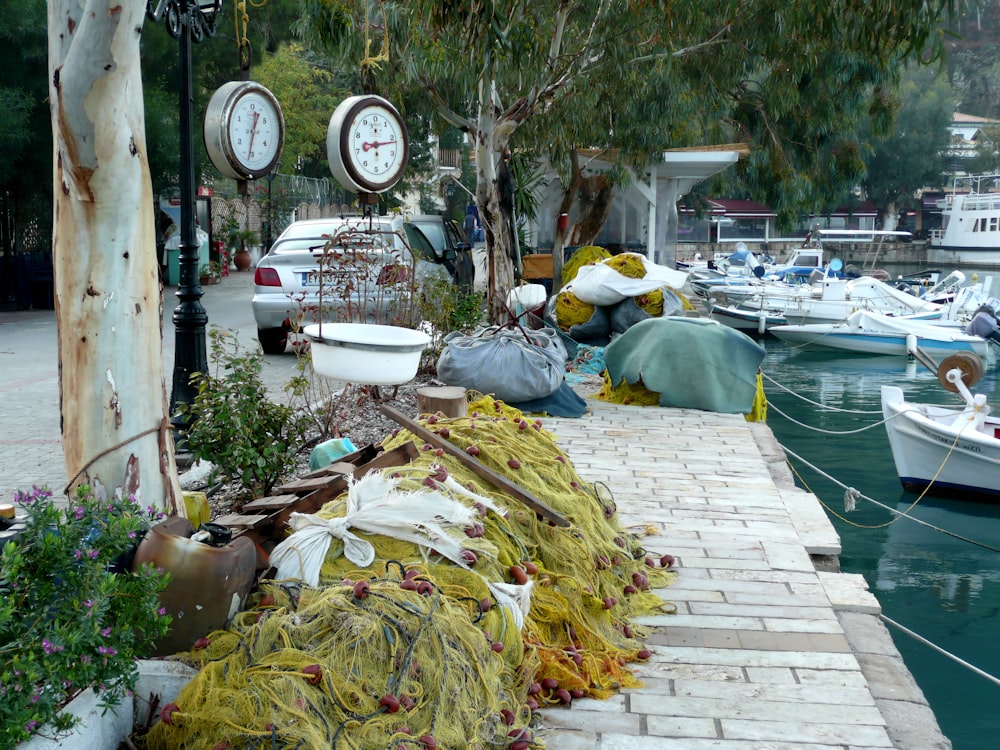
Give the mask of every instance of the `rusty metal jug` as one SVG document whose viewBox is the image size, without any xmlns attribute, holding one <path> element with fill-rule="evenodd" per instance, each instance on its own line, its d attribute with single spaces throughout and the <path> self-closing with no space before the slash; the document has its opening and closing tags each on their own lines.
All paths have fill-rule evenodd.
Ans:
<svg viewBox="0 0 1000 750">
<path fill-rule="evenodd" d="M 197 639 L 225 626 L 235 613 L 241 609 L 254 582 L 256 573 L 256 547 L 249 538 L 238 537 L 223 545 L 214 546 L 191 538 L 194 530 L 187 518 L 174 516 L 151 528 L 137 548 L 133 568 L 147 561 L 169 573 L 171 578 L 166 588 L 160 595 L 160 602 L 173 619 L 169 633 L 157 642 L 155 655 L 162 656 L 189 650 Z"/>
</svg>

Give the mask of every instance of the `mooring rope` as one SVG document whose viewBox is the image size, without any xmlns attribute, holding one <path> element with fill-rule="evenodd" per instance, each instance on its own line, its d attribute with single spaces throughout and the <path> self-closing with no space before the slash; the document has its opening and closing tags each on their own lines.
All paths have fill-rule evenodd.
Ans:
<svg viewBox="0 0 1000 750">
<path fill-rule="evenodd" d="M 880 619 L 916 640 L 920 643 L 929 647 L 960 665 L 995 684 L 1000 685 L 1000 679 L 993 675 L 987 672 L 958 657 L 883 614 L 879 614 Z"/>
<path fill-rule="evenodd" d="M 889 420 L 883 419 L 871 424 L 853 430 L 839 431 L 830 430 L 809 425 L 797 420 L 781 410 L 769 401 L 768 404 L 768 409 L 777 413 L 792 423 L 805 429 L 825 434 L 834 435 L 848 435 L 860 433 L 885 424 Z"/>
<path fill-rule="evenodd" d="M 771 383 L 780 389 L 805 402 L 824 410 L 844 413 L 868 415 L 875 414 L 881 414 L 881 410 L 850 410 L 826 405 L 809 399 L 783 385 L 765 373 L 762 375 Z"/>
<path fill-rule="evenodd" d="M 828 480 L 850 492 L 853 498 L 861 498 L 895 515 L 893 522 L 900 517 L 905 517 L 930 529 L 989 551 L 1000 552 L 1000 548 L 989 545 L 942 528 L 907 514 L 925 495 L 921 494 L 905 511 L 900 511 L 876 500 L 843 483 L 789 449 L 782 444 L 782 448 L 787 455 L 793 457 Z M 841 520 L 856 527 L 872 529 L 883 528 L 889 524 L 883 524 L 872 526 L 867 526 L 855 523 L 837 513 L 830 506 L 817 497 L 818 501 L 835 516 Z M 796 476 L 802 477 L 796 471 Z"/>
</svg>

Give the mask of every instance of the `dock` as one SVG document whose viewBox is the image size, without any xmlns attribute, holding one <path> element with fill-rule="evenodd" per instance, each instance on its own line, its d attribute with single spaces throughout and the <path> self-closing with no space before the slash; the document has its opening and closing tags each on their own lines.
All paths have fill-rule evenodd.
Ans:
<svg viewBox="0 0 1000 750">
<path fill-rule="evenodd" d="M 608 700 L 578 699 L 568 708 L 544 708 L 539 736 L 550 750 L 862 750 L 873 748 L 935 750 L 952 748 L 879 617 L 880 608 L 862 576 L 839 572 L 840 539 L 815 495 L 796 488 L 779 444 L 765 425 L 746 422 L 743 416 L 685 409 L 625 406 L 588 399 L 591 412 L 582 418 L 544 420 L 585 480 L 605 483 L 615 497 L 620 525 L 639 532 L 649 526 L 648 548 L 674 554 L 679 575 L 673 586 L 657 591 L 677 612 L 638 619 L 652 631 L 646 643 L 653 656 L 635 669 L 644 686 L 625 690 Z"/>
</svg>

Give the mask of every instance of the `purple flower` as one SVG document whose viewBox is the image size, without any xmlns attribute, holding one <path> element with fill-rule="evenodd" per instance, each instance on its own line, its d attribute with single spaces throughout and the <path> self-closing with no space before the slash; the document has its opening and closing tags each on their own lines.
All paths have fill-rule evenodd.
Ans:
<svg viewBox="0 0 1000 750">
<path fill-rule="evenodd" d="M 84 517 L 85 513 L 83 506 L 77 506 L 74 511 L 75 520 L 79 521 Z"/>
<path fill-rule="evenodd" d="M 32 703 L 36 703 L 40 700 L 41 696 L 40 693 L 36 692 L 34 693 L 33 693 L 30 699 Z"/>
<path fill-rule="evenodd" d="M 160 616 L 165 616 L 167 613 L 165 607 L 160 607 L 157 611 L 157 615 Z"/>
<path fill-rule="evenodd" d="M 60 652 L 64 650 L 64 647 L 50 642 L 48 639 L 44 638 L 42 639 L 43 651 L 47 654 L 51 654 Z"/>
<path fill-rule="evenodd" d="M 32 720 L 27 722 L 24 726 L 25 730 L 30 733 L 38 726 L 38 721 Z"/>
<path fill-rule="evenodd" d="M 114 647 L 99 646 L 97 650 L 101 655 L 106 656 L 113 656 L 117 654 L 117 649 L 113 648 Z"/>
<path fill-rule="evenodd" d="M 82 559 L 83 555 L 81 551 L 79 549 L 75 549 L 73 555 L 74 553 L 74 558 L 78 560 Z"/>
<path fill-rule="evenodd" d="M 85 608 L 90 609 L 93 607 L 93 603 L 90 599 L 86 600 L 82 603 Z"/>
<path fill-rule="evenodd" d="M 111 635 L 112 629 L 109 627 L 106 628 L 100 631 L 102 636 L 104 637 L 108 637 Z"/>
<path fill-rule="evenodd" d="M 88 552 L 89 557 L 92 559 L 96 559 L 99 555 L 99 551 L 97 549 L 93 549 Z"/>
</svg>

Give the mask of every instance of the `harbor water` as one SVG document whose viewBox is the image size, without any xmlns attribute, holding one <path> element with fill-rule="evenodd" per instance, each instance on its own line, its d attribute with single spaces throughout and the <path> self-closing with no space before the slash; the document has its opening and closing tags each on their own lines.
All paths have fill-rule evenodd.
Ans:
<svg viewBox="0 0 1000 750">
<path fill-rule="evenodd" d="M 880 387 L 884 384 L 900 385 L 908 399 L 955 405 L 959 397 L 944 390 L 931 370 L 905 358 L 802 350 L 769 336 L 760 340 L 768 352 L 762 366 L 769 405 L 767 423 L 777 440 L 801 458 L 791 460 L 799 485 L 818 495 L 842 539 L 841 569 L 863 575 L 880 603 L 884 615 L 961 660 L 993 676 L 1000 676 L 1000 651 L 993 642 L 1000 634 L 1000 505 L 946 500 L 904 492 L 898 480 L 881 416 Z M 889 629 L 907 665 L 926 696 L 944 733 L 958 750 L 991 750 L 999 745 L 1000 716 L 994 709 L 1000 697 L 1000 685 L 890 625 Z M 981 381 L 972 390 L 994 397 L 999 365 L 991 360 Z M 846 511 L 847 487 L 859 493 L 853 511 Z M 903 511 L 929 525 L 898 517 L 891 510 Z"/>
</svg>

